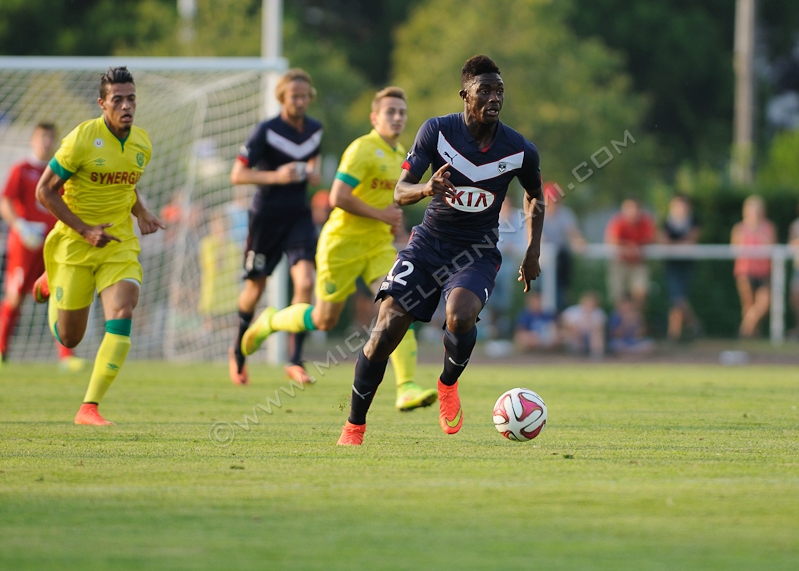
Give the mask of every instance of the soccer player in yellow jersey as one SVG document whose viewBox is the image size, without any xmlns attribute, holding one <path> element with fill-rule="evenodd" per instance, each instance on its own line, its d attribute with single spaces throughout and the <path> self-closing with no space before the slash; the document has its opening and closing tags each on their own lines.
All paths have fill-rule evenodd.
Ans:
<svg viewBox="0 0 799 571">
<path fill-rule="evenodd" d="M 375 291 L 394 262 L 397 252 L 393 245 L 392 230 L 402 224 L 402 212 L 394 201 L 393 192 L 405 155 L 405 150 L 398 140 L 405 127 L 407 119 L 407 106 L 405 92 L 399 87 L 387 87 L 376 94 L 372 103 L 371 122 L 374 128 L 370 133 L 355 140 L 345 151 L 331 189 L 330 200 L 334 210 L 321 232 L 317 256 L 316 304 L 298 303 L 279 311 L 268 307 L 244 334 L 241 346 L 244 355 L 252 354 L 273 331 L 299 332 L 313 330 L 329 330 L 336 325 L 348 297 L 356 291 L 356 281 L 360 276 Z M 397 408 L 404 411 L 431 405 L 438 397 L 435 389 L 424 390 L 413 382 L 416 366 L 417 343 L 413 330 L 410 330 L 391 356 L 397 384 Z"/>
<path fill-rule="evenodd" d="M 75 419 L 76 424 L 107 425 L 112 423 L 104 419 L 97 410 L 98 404 L 123 365 L 130 348 L 130 336 L 133 310 L 137 305 L 142 278 L 142 268 L 138 260 L 140 246 L 134 230 L 131 214 L 136 217 L 142 234 L 151 234 L 165 225 L 147 209 L 139 196 L 136 185 L 151 157 L 152 145 L 146 131 L 133 125 L 136 106 L 136 89 L 132 75 L 124 66 L 109 69 L 100 78 L 98 103 L 103 113 L 101 117 L 82 123 L 69 133 L 45 170 L 37 186 L 36 197 L 58 220 L 44 247 L 45 272 L 34 285 L 34 298 L 41 303 L 49 300 L 48 315 L 51 332 L 62 345 L 73 349 L 84 336 L 95 290 L 99 292 L 106 320 L 106 332 L 97 354 L 87 393 Z M 58 192 L 64 186 L 63 198 Z"/>
</svg>

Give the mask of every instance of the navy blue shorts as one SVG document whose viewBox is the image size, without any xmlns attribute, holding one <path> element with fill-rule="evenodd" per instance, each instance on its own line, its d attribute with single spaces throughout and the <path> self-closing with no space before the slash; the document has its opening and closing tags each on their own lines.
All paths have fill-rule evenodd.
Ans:
<svg viewBox="0 0 799 571">
<path fill-rule="evenodd" d="M 318 234 L 312 220 L 310 210 L 289 215 L 277 213 L 268 209 L 262 209 L 257 212 L 249 212 L 249 229 L 244 261 L 245 279 L 254 279 L 271 275 L 285 252 L 292 267 L 301 260 L 314 261 Z"/>
<path fill-rule="evenodd" d="M 396 260 L 380 287 L 376 296 L 377 301 L 391 295 L 399 304 L 418 321 L 429 322 L 437 308 L 442 292 L 445 300 L 454 288 L 464 288 L 474 293 L 485 306 L 494 288 L 496 277 L 502 258 L 497 248 L 490 244 L 456 245 L 439 239 L 420 226 L 415 226 L 408 246 L 398 253 Z"/>
</svg>

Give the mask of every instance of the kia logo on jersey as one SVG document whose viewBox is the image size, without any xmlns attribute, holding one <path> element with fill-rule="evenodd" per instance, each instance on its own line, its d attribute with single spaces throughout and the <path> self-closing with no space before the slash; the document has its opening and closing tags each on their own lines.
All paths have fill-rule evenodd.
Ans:
<svg viewBox="0 0 799 571">
<path fill-rule="evenodd" d="M 452 197 L 447 197 L 446 202 L 455 209 L 466 212 L 481 212 L 491 207 L 495 200 L 495 195 L 491 192 L 483 189 L 472 187 L 457 187 Z"/>
</svg>

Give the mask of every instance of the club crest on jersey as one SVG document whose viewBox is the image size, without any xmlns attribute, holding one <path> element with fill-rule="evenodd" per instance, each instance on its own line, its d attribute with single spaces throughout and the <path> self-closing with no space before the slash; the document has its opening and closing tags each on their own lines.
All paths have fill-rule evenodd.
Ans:
<svg viewBox="0 0 799 571">
<path fill-rule="evenodd" d="M 103 147 L 104 143 L 103 139 L 101 138 L 96 138 L 94 142 L 95 147 L 99 148 Z"/>
<path fill-rule="evenodd" d="M 457 187 L 453 196 L 446 198 L 446 202 L 455 209 L 466 212 L 481 212 L 491 207 L 495 200 L 495 195 L 491 192 L 483 189 L 472 187 Z"/>
<path fill-rule="evenodd" d="M 497 166 L 499 174 L 500 173 L 504 173 L 507 169 L 507 163 L 505 162 L 499 162 Z"/>
<path fill-rule="evenodd" d="M 137 153 L 136 158 L 137 163 L 139 167 L 142 167 L 144 163 L 144 154 L 142 153 Z"/>
</svg>

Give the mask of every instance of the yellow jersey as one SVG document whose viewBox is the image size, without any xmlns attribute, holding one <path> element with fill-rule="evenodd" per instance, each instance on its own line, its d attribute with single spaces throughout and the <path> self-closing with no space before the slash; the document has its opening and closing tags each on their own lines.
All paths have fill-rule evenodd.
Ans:
<svg viewBox="0 0 799 571">
<path fill-rule="evenodd" d="M 394 202 L 394 190 L 400 174 L 406 151 L 400 143 L 393 149 L 374 129 L 370 133 L 357 139 L 350 144 L 344 153 L 336 174 L 336 178 L 353 187 L 353 195 L 370 206 L 379 209 L 384 209 Z M 324 231 L 338 236 L 355 236 L 378 240 L 382 238 L 392 242 L 391 227 L 382 221 L 349 213 L 339 208 L 334 208 L 325 226 Z"/>
<path fill-rule="evenodd" d="M 146 131 L 134 125 L 125 141 L 119 139 L 107 128 L 103 116 L 80 124 L 67 135 L 49 165 L 52 170 L 65 181 L 63 199 L 69 209 L 88 225 L 108 223 L 114 224 L 105 231 L 123 241 L 135 238 L 131 212 L 136 200 L 135 187 L 152 155 L 152 144 Z M 72 238 L 83 238 L 59 220 L 54 229 Z"/>
</svg>

